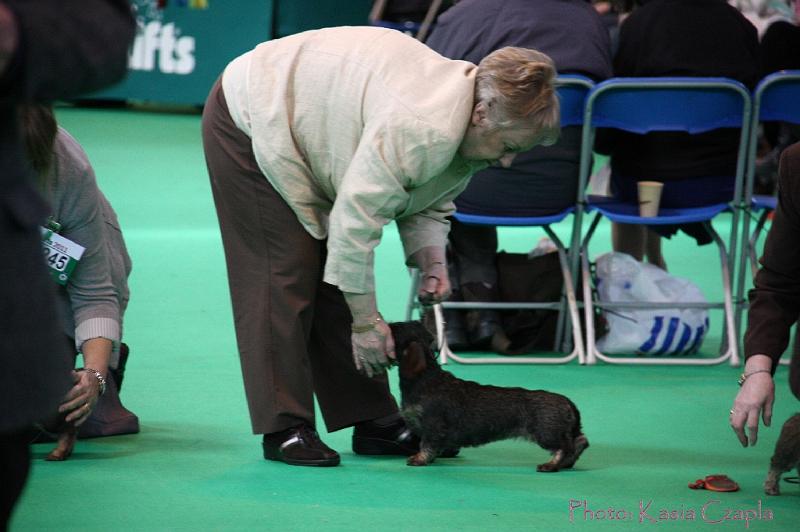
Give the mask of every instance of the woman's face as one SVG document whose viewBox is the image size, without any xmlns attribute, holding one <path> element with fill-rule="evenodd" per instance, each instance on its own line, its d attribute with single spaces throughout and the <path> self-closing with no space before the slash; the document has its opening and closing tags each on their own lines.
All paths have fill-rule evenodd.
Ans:
<svg viewBox="0 0 800 532">
<path fill-rule="evenodd" d="M 537 131 L 529 127 L 510 127 L 502 128 L 494 127 L 488 118 L 484 102 L 479 102 L 474 108 L 470 122 L 458 151 L 461 156 L 467 160 L 492 164 L 498 163 L 504 167 L 508 168 L 518 153 L 529 150 L 539 142 Z"/>
</svg>

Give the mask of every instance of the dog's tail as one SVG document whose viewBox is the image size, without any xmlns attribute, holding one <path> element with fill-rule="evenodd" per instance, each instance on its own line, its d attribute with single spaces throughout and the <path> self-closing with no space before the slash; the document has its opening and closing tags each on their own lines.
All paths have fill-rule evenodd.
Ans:
<svg viewBox="0 0 800 532">
<path fill-rule="evenodd" d="M 571 436 L 577 441 L 578 438 L 583 435 L 580 411 L 577 407 L 572 401 L 568 399 L 571 409 L 575 418 L 575 423 L 573 424 Z"/>
</svg>

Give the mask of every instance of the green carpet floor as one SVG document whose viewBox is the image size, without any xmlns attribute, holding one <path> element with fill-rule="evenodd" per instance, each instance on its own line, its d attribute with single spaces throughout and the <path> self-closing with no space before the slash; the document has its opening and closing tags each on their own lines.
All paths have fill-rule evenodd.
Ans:
<svg viewBox="0 0 800 532">
<path fill-rule="evenodd" d="M 365 458 L 350 451 L 350 429 L 322 436 L 343 455 L 338 468 L 297 468 L 262 460 L 259 437 L 251 435 L 235 345 L 222 250 L 200 144 L 199 115 L 122 110 L 62 109 L 58 113 L 60 121 L 84 145 L 95 167 L 99 181 L 119 215 L 134 263 L 125 337 L 132 349 L 122 399 L 141 418 L 141 434 L 79 442 L 72 458 L 63 464 L 43 461 L 49 445 L 36 445 L 32 475 L 10 530 L 186 530 L 209 531 L 244 530 L 543 530 L 618 530 L 657 526 L 663 529 L 796 530 L 800 517 L 800 485 L 782 483 L 783 496 L 765 497 L 761 486 L 781 423 L 798 408 L 786 385 L 786 369 L 778 370 L 774 427 L 762 430 L 757 447 L 743 449 L 726 423 L 739 370 L 728 366 L 701 367 L 549 366 L 448 366 L 456 375 L 486 383 L 548 389 L 569 395 L 582 411 L 584 429 L 591 445 L 573 470 L 550 475 L 535 473 L 535 465 L 549 458 L 541 448 L 515 440 L 462 451 L 461 456 L 423 468 L 408 468 L 402 458 Z M 409 284 L 396 231 L 390 226 L 377 253 L 378 302 L 387 319 L 403 319 Z M 664 246 L 671 271 L 697 279 L 710 298 L 720 294 L 714 249 L 696 247 L 687 239 L 675 238 Z M 741 491 L 732 494 L 689 490 L 687 483 L 713 473 L 726 473 L 741 484 Z M 502 230 L 501 245 L 510 252 L 533 248 L 541 235 L 533 230 Z M 608 226 L 601 226 L 594 254 L 608 250 Z M 720 318 L 712 313 L 713 331 L 719 338 Z"/>
</svg>

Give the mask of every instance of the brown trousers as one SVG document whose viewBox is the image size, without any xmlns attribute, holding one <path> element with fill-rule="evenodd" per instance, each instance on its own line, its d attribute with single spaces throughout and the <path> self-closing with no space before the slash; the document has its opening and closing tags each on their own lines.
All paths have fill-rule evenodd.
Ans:
<svg viewBox="0 0 800 532">
<path fill-rule="evenodd" d="M 276 432 L 304 422 L 314 424 L 314 397 L 315 393 L 328 431 L 332 431 L 397 412 L 397 404 L 389 392 L 387 376 L 369 379 L 357 371 L 353 362 L 350 329 L 352 318 L 341 291 L 335 286 L 322 282 L 327 242 L 315 239 L 305 230 L 287 203 L 275 190 L 258 167 L 249 137 L 236 127 L 227 109 L 221 85 L 217 80 L 206 103 L 202 121 L 203 144 L 225 253 L 237 340 L 253 432 L 257 434 Z"/>
</svg>

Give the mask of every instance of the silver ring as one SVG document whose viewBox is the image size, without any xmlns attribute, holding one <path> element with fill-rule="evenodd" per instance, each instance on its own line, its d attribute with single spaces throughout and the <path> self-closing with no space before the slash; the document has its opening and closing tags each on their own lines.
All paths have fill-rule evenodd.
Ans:
<svg viewBox="0 0 800 532">
<path fill-rule="evenodd" d="M 730 412 L 731 415 L 735 414 L 735 410 L 733 409 L 731 409 Z"/>
</svg>

